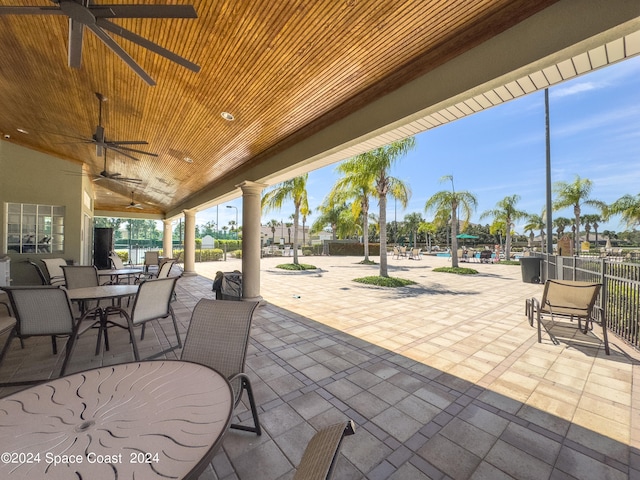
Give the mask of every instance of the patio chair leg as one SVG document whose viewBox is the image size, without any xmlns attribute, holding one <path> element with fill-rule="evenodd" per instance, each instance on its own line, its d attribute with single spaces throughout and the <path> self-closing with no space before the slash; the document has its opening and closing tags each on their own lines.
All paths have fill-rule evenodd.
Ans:
<svg viewBox="0 0 640 480">
<path fill-rule="evenodd" d="M 55 335 L 52 335 L 51 337 L 53 354 L 56 355 L 57 353 L 57 344 Z"/>
<path fill-rule="evenodd" d="M 242 394 L 242 390 L 246 390 L 254 423 L 254 427 L 236 424 L 231 424 L 229 428 L 256 433 L 259 437 L 262 434 L 261 427 L 259 422 L 258 413 L 253 394 L 251 385 L 249 379 L 243 374 L 241 377 L 241 390 L 239 398 L 241 398 Z"/>
<path fill-rule="evenodd" d="M 171 306 L 169 306 L 169 310 L 171 314 L 176 335 L 178 346 L 178 348 L 182 348 L 182 343 L 179 332 L 177 322 L 175 315 Z"/>
</svg>

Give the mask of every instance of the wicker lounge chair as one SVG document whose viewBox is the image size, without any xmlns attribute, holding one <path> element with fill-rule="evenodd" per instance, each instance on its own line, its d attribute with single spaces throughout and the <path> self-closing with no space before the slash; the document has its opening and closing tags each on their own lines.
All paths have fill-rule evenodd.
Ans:
<svg viewBox="0 0 640 480">
<path fill-rule="evenodd" d="M 69 338 L 65 351 L 65 357 L 61 369 L 60 376 L 64 375 L 74 349 L 79 327 L 82 322 L 91 312 L 87 313 L 77 321 L 74 317 L 73 310 L 65 289 L 53 286 L 30 286 L 26 287 L 2 287 L 8 294 L 15 317 L 15 321 L 4 347 L 0 353 L 0 363 L 4 358 L 12 341 L 16 336 L 21 340 L 33 336 L 68 336 Z M 40 382 L 45 379 L 4 383 L 1 386 L 20 385 L 27 385 Z"/>
<path fill-rule="evenodd" d="M 593 313 L 595 302 L 601 288 L 601 284 L 577 281 L 559 280 L 546 280 L 541 302 L 535 298 L 527 299 L 525 306 L 525 313 L 528 317 L 530 325 L 533 326 L 534 316 L 537 323 L 538 335 L 538 343 L 542 342 L 542 327 L 546 330 L 554 344 L 560 344 L 542 321 L 544 316 L 551 316 L 552 327 L 556 318 L 578 319 L 578 328 L 584 333 L 588 333 L 590 321 L 592 327 L 594 319 Z M 603 331 L 603 340 L 606 354 L 610 355 L 606 327 L 606 322 L 603 311 L 600 320 Z M 583 319 L 585 324 L 583 329 L 581 324 Z"/>
<path fill-rule="evenodd" d="M 201 299 L 195 307 L 193 311 L 182 354 L 181 359 L 205 365 L 215 369 L 227 377 L 233 388 L 235 399 L 235 407 L 240 403 L 242 392 L 246 390 L 253 419 L 253 426 L 232 424 L 230 428 L 252 432 L 261 435 L 261 428 L 258 417 L 258 413 L 249 377 L 244 373 L 245 362 L 253 314 L 259 302 L 243 302 L 205 299 Z"/>
<path fill-rule="evenodd" d="M 307 446 L 293 480 L 328 480 L 332 478 L 334 468 L 341 445 L 344 436 L 355 434 L 355 427 L 353 422 L 350 420 L 338 424 L 332 425 L 321 430 L 316 433 Z"/>
</svg>

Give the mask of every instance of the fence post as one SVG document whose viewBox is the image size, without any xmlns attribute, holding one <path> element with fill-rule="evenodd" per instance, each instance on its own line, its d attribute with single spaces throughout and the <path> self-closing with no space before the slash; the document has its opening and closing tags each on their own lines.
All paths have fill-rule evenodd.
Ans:
<svg viewBox="0 0 640 480">
<path fill-rule="evenodd" d="M 574 255 L 572 258 L 572 280 L 575 281 L 576 279 L 577 258 L 575 255 Z"/>
<path fill-rule="evenodd" d="M 606 322 L 605 308 L 606 308 L 608 300 L 608 292 L 606 278 L 606 271 L 607 263 L 605 258 L 602 258 L 601 261 L 601 281 L 600 279 L 602 285 L 601 289 L 600 302 L 600 306 L 603 317 L 601 322 Z"/>
</svg>

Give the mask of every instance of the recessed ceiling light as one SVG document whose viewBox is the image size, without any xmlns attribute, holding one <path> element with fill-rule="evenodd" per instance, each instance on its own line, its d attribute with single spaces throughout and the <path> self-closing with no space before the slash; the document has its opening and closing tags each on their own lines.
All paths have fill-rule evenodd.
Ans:
<svg viewBox="0 0 640 480">
<path fill-rule="evenodd" d="M 228 121 L 232 121 L 235 119 L 233 115 L 231 113 L 225 112 L 221 112 L 221 117 Z"/>
<path fill-rule="evenodd" d="M 184 159 L 183 160 L 188 163 L 193 163 L 193 159 L 189 157 L 184 157 Z"/>
<path fill-rule="evenodd" d="M 22 128 L 17 128 L 17 131 L 24 134 L 28 134 L 30 133 L 26 130 Z"/>
</svg>

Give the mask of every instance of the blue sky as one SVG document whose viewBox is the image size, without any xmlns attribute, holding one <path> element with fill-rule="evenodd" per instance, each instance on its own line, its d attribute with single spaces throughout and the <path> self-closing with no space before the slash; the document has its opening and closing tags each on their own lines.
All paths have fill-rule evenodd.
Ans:
<svg viewBox="0 0 640 480">
<path fill-rule="evenodd" d="M 391 172 L 410 186 L 412 194 L 408 207 L 404 210 L 398 205 L 395 214 L 393 199 L 388 202 L 387 220 L 402 219 L 407 213 L 420 212 L 427 221 L 432 219 L 424 213 L 424 204 L 431 195 L 451 186 L 438 181 L 444 175 L 453 175 L 456 190 L 467 190 L 475 194 L 478 200 L 478 207 L 471 221 L 485 224 L 491 222 L 490 218 L 480 221 L 479 216 L 507 195 L 520 194 L 519 210 L 540 214 L 545 203 L 545 130 L 544 93 L 540 91 L 417 135 L 415 149 L 397 163 Z M 577 174 L 594 182 L 592 198 L 610 203 L 625 194 L 640 193 L 640 57 L 636 57 L 560 84 L 550 89 L 551 158 L 552 181 L 572 181 Z M 337 178 L 335 164 L 309 173 L 308 188 L 309 205 L 314 211 L 311 222 L 316 215 L 315 211 Z M 226 205 L 238 206 L 241 215 L 241 198 L 220 206 L 218 214 L 221 227 L 235 218 L 235 209 L 227 209 Z M 288 221 L 294 207 L 290 205 L 262 216 L 263 225 L 271 219 Z M 196 214 L 196 224 L 216 220 L 216 207 Z M 617 217 L 598 229 L 625 230 Z M 573 217 L 572 209 L 554 212 L 554 216 Z M 522 222 L 514 228 L 517 233 L 522 233 Z M 591 208 L 585 207 L 582 213 L 596 213 Z M 378 205 L 374 200 L 373 209 L 377 214 Z"/>
</svg>

